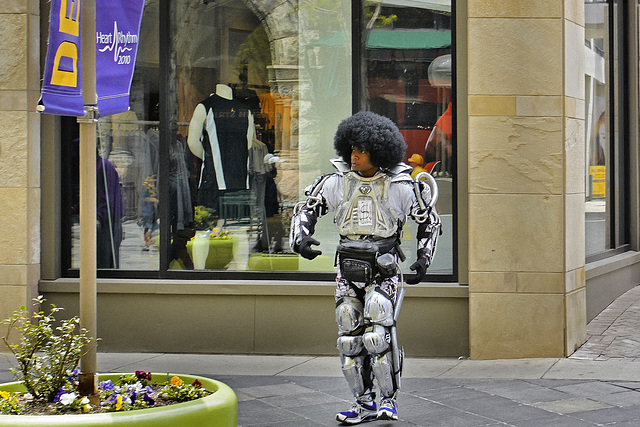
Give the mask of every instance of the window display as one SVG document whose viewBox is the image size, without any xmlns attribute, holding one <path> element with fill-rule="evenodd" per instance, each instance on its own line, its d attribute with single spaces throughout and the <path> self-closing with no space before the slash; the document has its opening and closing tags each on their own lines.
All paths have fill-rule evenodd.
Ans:
<svg viewBox="0 0 640 427">
<path fill-rule="evenodd" d="M 330 253 L 309 261 L 292 252 L 287 244 L 293 207 L 315 176 L 331 172 L 329 160 L 336 156 L 332 140 L 339 122 L 354 113 L 354 84 L 366 83 L 360 108 L 386 115 L 398 125 L 410 148 L 406 160 L 420 158 L 421 167 L 431 167 L 449 190 L 454 176 L 451 94 L 451 1 L 386 2 L 375 5 L 319 0 L 301 0 L 276 4 L 265 0 L 247 0 L 242 2 L 176 0 L 168 5 L 154 0 L 147 0 L 143 16 L 139 49 L 131 91 L 131 111 L 99 119 L 97 147 L 105 174 L 99 186 L 110 213 L 105 221 L 99 217 L 99 246 L 111 260 L 99 263 L 101 270 L 172 271 L 333 272 L 335 259 Z M 444 225 L 449 240 L 443 239 L 442 252 L 432 268 L 435 273 L 452 274 L 452 203 L 445 190 Z M 374 22 L 364 51 L 353 45 L 355 10 Z M 69 219 L 70 260 L 67 269 L 79 268 L 78 224 L 75 212 Z M 337 243 L 331 217 L 318 221 L 316 232 L 328 246 Z M 366 77 L 353 73 L 354 56 L 366 60 Z M 170 45 L 159 45 L 159 34 L 170 31 Z M 163 98 L 170 106 L 164 114 Z"/>
</svg>

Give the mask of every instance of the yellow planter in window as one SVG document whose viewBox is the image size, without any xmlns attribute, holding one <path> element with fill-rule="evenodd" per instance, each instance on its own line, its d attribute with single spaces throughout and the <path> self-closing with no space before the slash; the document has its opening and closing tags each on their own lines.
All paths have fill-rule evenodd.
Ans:
<svg viewBox="0 0 640 427">
<path fill-rule="evenodd" d="M 187 251 L 194 264 L 194 269 L 224 269 L 228 267 L 230 263 L 234 258 L 234 254 L 237 243 L 236 239 L 232 237 L 222 238 L 212 238 L 198 233 L 192 240 L 187 242 Z"/>
</svg>

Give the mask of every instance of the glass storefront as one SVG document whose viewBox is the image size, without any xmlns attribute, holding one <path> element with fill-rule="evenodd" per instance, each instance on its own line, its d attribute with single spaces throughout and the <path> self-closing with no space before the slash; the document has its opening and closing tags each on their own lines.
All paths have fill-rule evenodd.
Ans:
<svg viewBox="0 0 640 427">
<path fill-rule="evenodd" d="M 128 271 L 178 272 L 183 271 L 211 271 L 211 277 L 223 277 L 220 272 L 334 272 L 333 252 L 338 239 L 331 213 L 320 220 L 315 235 L 324 254 L 311 262 L 291 253 L 288 243 L 289 223 L 294 203 L 304 197 L 304 189 L 319 175 L 332 172 L 333 136 L 339 122 L 361 108 L 386 115 L 398 125 L 408 144 L 406 162 L 418 167 L 431 168 L 441 187 L 438 209 L 444 225 L 437 256 L 429 272 L 440 279 L 454 275 L 454 219 L 455 145 L 453 91 L 452 0 L 393 0 L 359 3 L 311 0 L 280 3 L 267 0 L 217 1 L 176 0 L 170 4 L 147 0 L 144 11 L 138 56 L 131 91 L 131 111 L 98 120 L 98 267 L 126 275 Z M 79 268 L 77 200 L 77 145 L 71 144 L 63 183 L 72 195 L 65 203 L 68 215 L 63 215 L 67 271 Z M 411 261 L 415 255 L 415 224 L 404 229 L 405 251 Z M 63 140 L 74 141 L 73 120 L 64 120 Z M 170 45 L 161 45 L 159 35 L 170 30 Z"/>
<path fill-rule="evenodd" d="M 596 1 L 586 0 L 585 5 L 585 134 L 586 154 L 585 185 L 586 189 L 585 218 L 586 228 L 585 245 L 587 260 L 596 259 L 614 250 L 623 248 L 629 243 L 627 202 L 628 152 L 628 98 L 625 71 L 625 52 L 627 48 L 625 38 L 628 25 L 625 21 L 624 4 L 618 0 Z"/>
</svg>

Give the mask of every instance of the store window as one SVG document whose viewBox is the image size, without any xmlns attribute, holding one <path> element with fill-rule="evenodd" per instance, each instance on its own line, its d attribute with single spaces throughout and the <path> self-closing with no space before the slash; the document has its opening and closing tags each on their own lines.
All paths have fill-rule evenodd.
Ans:
<svg viewBox="0 0 640 427">
<path fill-rule="evenodd" d="M 438 243 L 438 254 L 429 270 L 433 274 L 452 274 L 454 251 L 454 210 L 453 206 L 455 182 L 453 79 L 454 62 L 453 53 L 453 5 L 451 0 L 428 0 L 407 2 L 400 0 L 384 0 L 380 2 L 365 0 L 362 4 L 358 37 L 362 50 L 358 56 L 361 62 L 354 67 L 361 75 L 359 86 L 355 86 L 356 108 L 370 110 L 390 118 L 397 124 L 407 143 L 405 162 L 413 167 L 416 172 L 423 169 L 429 171 L 437 179 L 440 195 L 436 207 L 443 223 L 443 232 Z M 405 230 L 405 249 L 411 253 L 414 244 L 411 240 L 416 232 L 415 222 L 409 221 Z"/>
<path fill-rule="evenodd" d="M 625 70 L 626 52 L 625 34 L 628 30 L 623 2 L 617 0 L 601 1 L 586 0 L 585 5 L 585 112 L 586 173 L 585 178 L 586 191 L 585 214 L 586 229 L 585 244 L 587 261 L 597 259 L 625 248 L 628 243 L 628 217 L 627 206 L 628 196 L 625 183 L 628 171 L 628 101 Z"/>
<path fill-rule="evenodd" d="M 246 277 L 247 272 L 260 275 L 279 273 L 281 277 L 312 278 L 324 277 L 318 274 L 300 275 L 299 271 L 333 274 L 334 252 L 338 237 L 330 214 L 319 220 L 315 237 L 322 242 L 323 255 L 310 262 L 290 252 L 288 242 L 289 224 L 294 204 L 304 196 L 304 189 L 320 174 L 332 172 L 333 138 L 338 123 L 358 109 L 368 109 L 391 117 L 403 131 L 413 153 L 438 164 L 434 170 L 442 184 L 439 210 L 446 228 L 433 269 L 436 274 L 452 274 L 452 181 L 454 173 L 451 103 L 451 1 L 436 0 L 374 5 L 324 0 L 301 0 L 276 4 L 264 0 L 224 1 L 148 0 L 144 9 L 139 50 L 131 91 L 131 112 L 100 118 L 98 125 L 98 251 L 100 275 L 125 276 L 153 272 L 161 277 L 191 277 L 187 272 L 198 272 L 198 277 Z M 71 144 L 66 185 L 73 196 L 66 202 L 66 268 L 71 272 L 79 267 L 77 199 L 77 153 Z M 365 50 L 353 45 L 354 23 L 361 21 L 353 12 L 389 17 L 388 25 L 375 24 Z M 63 139 L 74 140 L 73 119 L 66 120 Z M 365 74 L 354 73 L 354 57 L 363 58 Z M 406 251 L 414 253 L 414 239 Z M 353 90 L 362 83 L 365 91 Z M 416 231 L 407 229 L 408 239 Z"/>
</svg>

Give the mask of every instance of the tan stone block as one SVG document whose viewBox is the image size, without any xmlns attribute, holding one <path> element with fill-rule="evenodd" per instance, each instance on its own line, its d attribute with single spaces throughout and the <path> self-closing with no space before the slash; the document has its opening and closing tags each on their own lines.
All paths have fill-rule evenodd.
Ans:
<svg viewBox="0 0 640 427">
<path fill-rule="evenodd" d="M 585 288 L 586 284 L 585 277 L 585 268 L 584 267 L 569 271 L 565 274 L 565 293 L 569 293 L 581 288 Z"/>
<path fill-rule="evenodd" d="M 469 167 L 468 174 L 470 191 L 478 193 L 537 193 L 560 194 L 563 188 L 563 120 L 559 117 L 514 117 L 508 118 L 479 116 L 469 117 Z"/>
<path fill-rule="evenodd" d="M 562 21 L 557 19 L 499 19 L 469 18 L 468 26 L 469 93 L 483 95 L 561 95 L 563 91 L 563 33 Z"/>
<path fill-rule="evenodd" d="M 516 284 L 517 280 L 515 272 L 469 272 L 469 286 L 470 292 L 487 292 L 494 293 L 503 292 L 512 293 L 516 292 L 517 288 Z"/>
<path fill-rule="evenodd" d="M 1 2 L 2 8 L 2 14 L 23 14 L 28 12 L 28 4 L 32 0 L 5 0 Z"/>
<path fill-rule="evenodd" d="M 564 272 L 563 198 L 559 196 L 527 195 L 483 195 L 471 194 L 469 198 L 469 271 L 500 272 L 508 271 L 529 272 Z"/>
<path fill-rule="evenodd" d="M 564 100 L 565 116 L 571 118 L 583 120 L 585 119 L 585 101 L 582 99 L 578 99 L 571 97 L 565 97 Z"/>
<path fill-rule="evenodd" d="M 550 294 L 555 293 L 562 294 L 564 289 L 564 275 L 561 273 L 531 273 L 519 272 L 517 275 L 517 293 L 527 293 Z"/>
<path fill-rule="evenodd" d="M 469 115 L 509 116 L 514 116 L 516 113 L 516 98 L 512 96 L 469 96 Z"/>
<path fill-rule="evenodd" d="M 0 110 L 27 110 L 27 97 L 24 91 L 0 90 Z"/>
<path fill-rule="evenodd" d="M 528 294 L 504 294 L 472 293 L 470 297 L 470 354 L 472 359 L 523 358 L 554 357 L 564 357 L 564 295 Z"/>
<path fill-rule="evenodd" d="M 41 86 L 40 65 L 40 19 L 39 15 L 28 14 L 27 18 L 29 23 L 28 30 L 29 31 L 28 38 L 28 65 L 27 88 L 30 90 L 39 90 Z M 32 104 L 31 110 L 35 109 L 35 105 Z"/>
<path fill-rule="evenodd" d="M 566 352 L 565 356 L 569 356 L 579 348 L 586 341 L 587 337 L 586 324 L 587 326 L 586 311 L 586 291 L 584 287 L 566 295 L 565 299 L 566 321 L 566 345 L 565 343 Z"/>
<path fill-rule="evenodd" d="M 27 112 L 28 121 L 27 125 L 28 131 L 28 137 L 27 141 L 28 147 L 28 180 L 27 185 L 31 188 L 39 188 L 41 183 L 40 177 L 41 173 L 41 140 L 40 131 L 41 113 L 33 112 Z"/>
<path fill-rule="evenodd" d="M 0 187 L 25 187 L 27 184 L 28 163 L 27 128 L 26 111 L 18 112 L 0 111 L 0 123 L 3 123 L 2 132 L 0 135 L 0 175 L 2 179 L 0 182 Z"/>
<path fill-rule="evenodd" d="M 27 193 L 25 189 L 6 189 L 0 188 L 0 217 L 0 246 L 0 265 L 5 264 L 13 265 L 27 264 L 27 241 L 28 237 L 27 230 Z"/>
<path fill-rule="evenodd" d="M 27 73 L 28 69 L 27 50 L 27 14 L 0 14 L 0 39 L 2 42 L 0 45 L 0 89 L 19 90 L 27 90 Z"/>
<path fill-rule="evenodd" d="M 29 242 L 27 250 L 28 250 L 28 262 L 31 264 L 39 264 L 40 262 L 41 243 L 40 238 L 41 210 L 40 205 L 41 193 L 39 188 L 29 188 L 27 191 L 28 202 L 26 222 L 27 221 L 27 237 Z"/>
<path fill-rule="evenodd" d="M 469 17 L 517 17 L 521 18 L 530 17 L 547 17 L 560 18 L 562 15 L 562 2 L 557 0 L 541 0 L 531 1 L 509 0 L 468 0 L 467 5 Z"/>
<path fill-rule="evenodd" d="M 21 305 L 30 306 L 30 300 L 27 291 L 29 289 L 25 286 L 0 286 L 0 319 L 5 319 L 11 316 L 14 310 L 18 309 Z M 5 336 L 6 329 L 4 329 L 5 325 L 0 325 L 2 333 L 0 336 Z"/>
<path fill-rule="evenodd" d="M 564 18 L 578 24 L 584 25 L 585 19 L 585 0 L 564 0 Z"/>
<path fill-rule="evenodd" d="M 586 172 L 585 157 L 585 137 L 584 120 L 569 118 L 565 118 L 565 192 L 568 193 L 577 193 L 584 194 L 585 190 L 585 176 Z"/>
<path fill-rule="evenodd" d="M 552 116 L 563 116 L 563 98 L 560 96 L 518 96 L 516 99 L 516 116 L 537 116 L 541 117 Z"/>
<path fill-rule="evenodd" d="M 0 265 L 0 285 L 10 285 L 14 286 L 19 285 L 27 285 L 27 267 L 24 265 Z"/>
<path fill-rule="evenodd" d="M 566 270 L 572 270 L 585 267 L 585 208 L 584 195 L 579 193 L 577 194 L 570 194 L 565 196 L 565 266 Z"/>
<path fill-rule="evenodd" d="M 585 85 L 584 81 L 585 71 L 585 55 L 584 51 L 585 35 L 584 27 L 578 25 L 569 21 L 565 21 L 565 58 L 564 62 L 565 76 L 565 87 L 564 94 L 579 99 L 585 99 Z"/>
<path fill-rule="evenodd" d="M 39 0 L 28 0 L 28 2 L 29 10 L 28 8 L 29 13 L 39 16 L 40 15 Z M 16 1 L 20 2 L 20 0 Z"/>
</svg>

